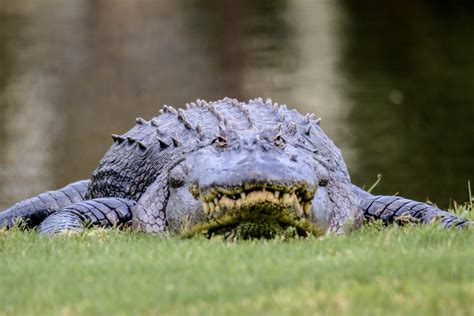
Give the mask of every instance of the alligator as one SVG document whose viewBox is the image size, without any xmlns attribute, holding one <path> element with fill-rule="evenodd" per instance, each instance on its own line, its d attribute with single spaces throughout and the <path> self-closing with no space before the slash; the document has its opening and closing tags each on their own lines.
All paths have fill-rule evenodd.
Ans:
<svg viewBox="0 0 474 316">
<path fill-rule="evenodd" d="M 246 239 L 293 235 L 298 237 L 342 234 L 355 230 L 365 223 L 376 220 L 384 224 L 395 223 L 438 223 L 444 227 L 466 227 L 474 223 L 431 205 L 397 196 L 374 195 L 352 184 L 341 152 L 321 129 L 320 120 L 313 114 L 302 115 L 295 110 L 261 98 L 251 100 L 246 103 L 233 99 L 225 98 L 214 102 L 207 102 L 199 99 L 179 109 L 164 105 L 159 115 L 148 121 L 138 117 L 134 127 L 122 135 L 112 135 L 113 144 L 101 160 L 91 179 L 75 182 L 55 191 L 49 191 L 17 203 L 0 213 L 0 227 L 9 228 L 20 222 L 22 227 L 37 229 L 40 233 L 52 235 L 63 232 L 80 231 L 90 227 L 124 227 L 150 233 L 167 233 L 186 237 L 198 235 Z"/>
</svg>

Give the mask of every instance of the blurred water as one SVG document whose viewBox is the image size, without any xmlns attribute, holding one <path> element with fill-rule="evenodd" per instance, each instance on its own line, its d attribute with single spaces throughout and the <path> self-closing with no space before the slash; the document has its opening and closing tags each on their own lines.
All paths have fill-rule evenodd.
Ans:
<svg viewBox="0 0 474 316">
<path fill-rule="evenodd" d="M 445 2 L 427 1 L 400 2 L 354 1 L 165 1 L 57 0 L 25 1 L 3 0 L 0 5 L 0 209 L 24 197 L 80 179 L 87 178 L 111 143 L 109 133 L 122 133 L 132 126 L 137 115 L 149 118 L 156 115 L 162 104 L 182 105 L 197 98 L 211 100 L 229 96 L 244 100 L 258 96 L 268 97 L 304 112 L 313 112 L 323 118 L 322 126 L 343 152 L 354 182 L 360 185 L 371 184 L 380 172 L 384 177 L 376 192 L 395 193 L 421 200 L 428 198 L 445 207 L 451 198 L 461 201 L 467 200 L 467 180 L 474 180 L 474 40 L 474 5 L 455 6 Z"/>
</svg>

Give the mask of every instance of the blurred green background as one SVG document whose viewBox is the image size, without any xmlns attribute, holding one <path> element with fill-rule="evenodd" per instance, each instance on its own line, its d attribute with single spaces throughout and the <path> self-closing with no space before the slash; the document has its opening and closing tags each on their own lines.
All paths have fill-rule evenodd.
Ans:
<svg viewBox="0 0 474 316">
<path fill-rule="evenodd" d="M 111 143 L 110 133 L 121 133 L 133 126 L 135 116 L 154 117 L 163 104 L 180 106 L 197 98 L 212 100 L 228 96 L 244 100 L 261 96 L 322 117 L 322 127 L 342 150 L 354 183 L 369 186 L 380 172 L 384 178 L 375 193 L 391 194 L 398 192 L 404 196 L 420 200 L 429 199 L 446 208 L 452 199 L 462 202 L 468 199 L 467 181 L 474 178 L 474 1 L 326 1 L 322 0 L 272 1 L 176 1 L 48 0 L 24 1 L 2 0 L 0 4 L 0 208 L 38 192 L 59 187 L 77 179 L 88 178 Z"/>
</svg>

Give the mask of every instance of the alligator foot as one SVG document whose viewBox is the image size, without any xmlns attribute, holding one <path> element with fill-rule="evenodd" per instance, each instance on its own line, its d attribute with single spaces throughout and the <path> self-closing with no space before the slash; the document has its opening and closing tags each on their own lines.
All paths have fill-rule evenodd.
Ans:
<svg viewBox="0 0 474 316">
<path fill-rule="evenodd" d="M 110 198 L 101 198 L 93 199 L 70 205 L 57 211 L 48 217 L 39 225 L 38 229 L 40 233 L 50 235 L 67 231 L 74 231 L 79 232 L 90 226 L 111 227 L 115 227 L 127 224 L 132 220 L 132 212 L 131 208 L 136 205 L 135 201 L 126 199 L 109 197 Z"/>
<path fill-rule="evenodd" d="M 450 212 L 444 211 L 428 204 L 396 196 L 367 196 L 362 200 L 361 207 L 364 213 L 366 220 L 380 220 L 385 223 L 396 223 L 400 224 L 411 223 L 431 223 L 436 222 L 445 228 L 454 227 L 459 228 L 469 226 L 474 224 L 474 222 L 460 218 Z"/>
</svg>

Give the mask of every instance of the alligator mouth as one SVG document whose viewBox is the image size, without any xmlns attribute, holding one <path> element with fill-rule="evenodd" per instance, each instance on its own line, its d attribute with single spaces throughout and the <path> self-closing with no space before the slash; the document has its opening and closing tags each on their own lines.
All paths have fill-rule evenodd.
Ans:
<svg viewBox="0 0 474 316">
<path fill-rule="evenodd" d="M 223 187 L 215 186 L 198 193 L 197 188 L 193 188 L 196 196 L 202 201 L 203 209 L 206 219 L 205 223 L 193 228 L 194 233 L 205 233 L 209 236 L 214 235 L 233 236 L 239 239 L 260 238 L 272 238 L 288 231 L 288 228 L 294 228 L 298 236 L 305 236 L 309 234 L 321 235 L 320 231 L 314 227 L 311 221 L 312 200 L 315 194 L 316 188 L 306 183 L 278 184 L 274 185 L 258 184 L 246 184 L 242 186 Z"/>
<path fill-rule="evenodd" d="M 207 194 L 202 197 L 204 213 L 211 214 L 225 210 L 239 209 L 243 209 L 264 203 L 270 203 L 294 209 L 299 217 L 307 216 L 311 210 L 311 202 L 314 191 L 312 194 L 305 189 L 300 188 L 296 190 L 291 191 L 268 187 L 256 187 L 238 188 L 214 188 Z"/>
</svg>

